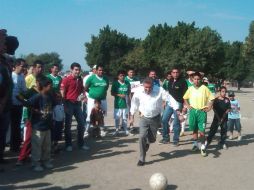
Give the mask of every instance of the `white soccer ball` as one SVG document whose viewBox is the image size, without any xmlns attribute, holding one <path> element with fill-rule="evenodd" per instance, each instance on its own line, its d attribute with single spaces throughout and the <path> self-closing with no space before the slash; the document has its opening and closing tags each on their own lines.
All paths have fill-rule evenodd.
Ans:
<svg viewBox="0 0 254 190">
<path fill-rule="evenodd" d="M 165 190 L 167 187 L 167 178 L 161 173 L 156 173 L 152 175 L 149 181 L 151 189 L 154 190 Z"/>
</svg>

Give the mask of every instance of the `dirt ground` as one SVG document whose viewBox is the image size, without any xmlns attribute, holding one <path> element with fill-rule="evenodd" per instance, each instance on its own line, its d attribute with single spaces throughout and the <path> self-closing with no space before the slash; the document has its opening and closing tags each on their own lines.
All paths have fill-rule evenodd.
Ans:
<svg viewBox="0 0 254 190">
<path fill-rule="evenodd" d="M 153 173 L 160 172 L 164 174 L 168 180 L 168 189 L 176 190 L 212 190 L 216 189 L 229 190 L 254 190 L 254 135 L 253 131 L 254 115 L 254 89 L 242 89 L 242 93 L 236 93 L 236 98 L 240 101 L 242 113 L 242 131 L 243 139 L 240 143 L 236 139 L 232 141 L 228 141 L 229 149 L 223 150 L 217 147 L 219 133 L 208 150 L 208 156 L 204 158 L 198 153 L 194 153 L 190 151 L 192 145 L 190 132 L 185 136 L 180 139 L 180 146 L 175 148 L 172 144 L 164 145 L 157 145 L 162 136 L 158 135 L 157 142 L 151 145 L 147 155 L 147 164 L 143 167 L 137 167 L 138 156 L 139 152 L 138 145 L 138 135 L 127 137 L 123 135 L 116 137 L 112 137 L 113 127 L 113 100 L 111 96 L 108 96 L 108 115 L 105 119 L 106 125 L 110 127 L 108 136 L 101 140 L 88 139 L 87 142 L 91 148 L 90 152 L 78 150 L 74 145 L 74 151 L 70 153 L 63 151 L 53 157 L 54 169 L 45 171 L 40 173 L 32 171 L 30 162 L 20 168 L 15 166 L 17 155 L 7 151 L 6 155 L 9 160 L 8 164 L 3 166 L 6 172 L 0 173 L 0 190 L 27 189 L 60 190 L 64 189 L 73 190 L 89 189 L 94 190 L 149 190 L 149 178 Z M 213 114 L 210 111 L 207 126 L 209 128 Z M 75 125 L 72 130 L 75 134 Z"/>
</svg>

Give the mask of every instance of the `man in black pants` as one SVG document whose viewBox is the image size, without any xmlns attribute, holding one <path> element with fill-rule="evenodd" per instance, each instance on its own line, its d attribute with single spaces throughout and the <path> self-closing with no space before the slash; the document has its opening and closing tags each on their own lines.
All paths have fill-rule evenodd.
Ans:
<svg viewBox="0 0 254 190">
<path fill-rule="evenodd" d="M 229 112 L 231 108 L 230 101 L 226 96 L 226 91 L 227 91 L 226 87 L 221 87 L 220 90 L 220 96 L 215 99 L 213 104 L 214 116 L 210 129 L 207 139 L 205 143 L 206 148 L 211 143 L 212 139 L 216 133 L 218 129 L 219 125 L 221 128 L 221 140 L 219 144 L 220 144 L 223 149 L 227 149 L 227 146 L 225 142 L 227 133 L 227 128 L 228 112 Z"/>
</svg>

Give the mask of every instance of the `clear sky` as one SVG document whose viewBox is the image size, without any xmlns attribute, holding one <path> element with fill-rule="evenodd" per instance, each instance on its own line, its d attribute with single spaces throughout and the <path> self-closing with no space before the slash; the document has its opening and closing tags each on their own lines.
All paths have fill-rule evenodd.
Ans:
<svg viewBox="0 0 254 190">
<path fill-rule="evenodd" d="M 8 30 L 8 34 L 17 36 L 20 42 L 20 46 L 16 52 L 16 57 L 33 53 L 38 54 L 53 51 L 59 53 L 64 65 L 64 69 L 68 69 L 70 64 L 75 61 L 80 63 L 83 69 L 88 69 L 85 60 L 85 50 L 84 43 L 90 41 L 92 35 L 97 35 L 100 29 L 108 24 L 112 28 L 126 34 L 131 37 L 144 38 L 147 34 L 149 27 L 154 24 L 166 23 L 175 26 L 178 21 L 190 22 L 195 21 L 198 27 L 209 26 L 220 33 L 224 41 L 243 41 L 248 34 L 249 24 L 254 18 L 254 0 L 149 0 L 0 0 L 0 28 L 4 28 Z"/>
</svg>

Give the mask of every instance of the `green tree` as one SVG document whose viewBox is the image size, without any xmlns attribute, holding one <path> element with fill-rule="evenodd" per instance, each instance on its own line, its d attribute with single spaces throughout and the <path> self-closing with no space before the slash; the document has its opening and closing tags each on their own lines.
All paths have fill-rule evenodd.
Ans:
<svg viewBox="0 0 254 190">
<path fill-rule="evenodd" d="M 92 35 L 91 42 L 85 43 L 86 50 L 86 54 L 87 53 L 85 58 L 87 62 L 87 64 L 91 67 L 94 65 L 103 65 L 106 72 L 110 75 L 115 75 L 117 71 L 117 70 L 122 69 L 121 66 L 121 62 L 123 57 L 135 47 L 140 41 L 133 38 L 130 38 L 126 35 L 117 31 L 118 30 L 112 30 L 107 24 L 107 26 L 100 30 L 99 35 L 97 36 Z"/>
<path fill-rule="evenodd" d="M 37 55 L 32 53 L 26 56 L 24 56 L 24 58 L 29 65 L 32 65 L 35 60 L 41 60 L 44 64 L 44 72 L 47 73 L 50 71 L 50 67 L 54 64 L 60 65 L 59 66 L 60 71 L 63 68 L 62 61 L 60 58 L 59 54 L 55 52 L 50 52 L 52 53 L 45 53 Z"/>
</svg>

